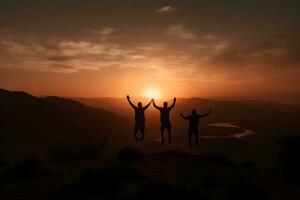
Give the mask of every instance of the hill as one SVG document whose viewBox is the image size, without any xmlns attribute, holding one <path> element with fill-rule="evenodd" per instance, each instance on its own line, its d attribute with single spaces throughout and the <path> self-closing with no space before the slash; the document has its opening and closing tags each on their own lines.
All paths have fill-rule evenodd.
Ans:
<svg viewBox="0 0 300 200">
<path fill-rule="evenodd" d="M 38 152 L 42 155 L 51 148 L 61 146 L 72 146 L 102 145 L 110 143 L 115 137 L 122 138 L 128 129 L 126 119 L 110 112 L 100 109 L 92 108 L 73 100 L 56 97 L 50 97 L 38 98 L 23 92 L 13 92 L 1 89 L 0 92 L 0 106 L 1 116 L 0 114 L 1 128 L 0 138 L 1 148 L 2 156 L 8 157 L 13 157 L 17 155 L 28 156 L 35 156 Z"/>
</svg>

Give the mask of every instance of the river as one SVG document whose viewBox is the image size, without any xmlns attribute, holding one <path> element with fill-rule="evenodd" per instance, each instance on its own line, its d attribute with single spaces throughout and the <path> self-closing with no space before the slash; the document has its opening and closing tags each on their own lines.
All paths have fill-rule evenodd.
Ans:
<svg viewBox="0 0 300 200">
<path fill-rule="evenodd" d="M 219 139 L 226 138 L 240 138 L 257 134 L 255 131 L 248 129 L 246 129 L 238 125 L 240 123 L 238 122 L 218 122 L 214 123 L 211 123 L 207 125 L 214 127 L 232 128 L 239 128 L 244 130 L 241 132 L 236 133 L 227 135 L 225 136 L 202 136 L 200 137 L 207 138 Z"/>
</svg>

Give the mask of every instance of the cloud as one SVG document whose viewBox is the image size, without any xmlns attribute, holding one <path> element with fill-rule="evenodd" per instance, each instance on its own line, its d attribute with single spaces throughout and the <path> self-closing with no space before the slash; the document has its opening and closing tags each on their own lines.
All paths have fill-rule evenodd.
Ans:
<svg viewBox="0 0 300 200">
<path fill-rule="evenodd" d="M 63 73 L 68 73 L 77 72 L 80 70 L 100 70 L 107 67 L 134 68 L 149 68 L 156 67 L 158 62 L 156 56 L 165 48 L 163 44 L 159 43 L 147 43 L 131 45 L 122 45 L 116 42 L 100 41 L 77 40 L 65 39 L 41 40 L 37 38 L 31 38 L 15 36 L 15 38 L 12 33 L 9 38 L 4 37 L 0 37 L 0 68 L 18 68 L 42 71 L 49 71 Z"/>
<path fill-rule="evenodd" d="M 177 25 L 173 25 L 169 26 L 165 32 L 165 34 L 169 36 L 173 36 L 183 39 L 188 39 L 186 40 L 195 39 L 196 37 L 196 35 L 192 32 L 187 29 L 181 24 Z"/>
<path fill-rule="evenodd" d="M 131 56 L 132 51 L 116 44 L 103 42 L 104 43 L 96 43 L 80 40 L 81 41 L 65 40 L 56 40 L 46 44 L 38 40 L 29 40 L 24 38 L 23 40 L 0 40 L 1 58 L 0 67 L 5 68 L 20 68 L 46 71 L 69 72 L 75 72 L 81 69 L 99 70 L 101 68 L 116 65 Z"/>
<path fill-rule="evenodd" d="M 72 66 L 57 64 L 53 65 L 50 66 L 50 67 L 58 69 L 74 69 L 74 67 Z"/>
<path fill-rule="evenodd" d="M 266 41 L 253 42 L 247 45 L 240 45 L 239 43 L 235 42 L 230 43 L 226 42 L 222 42 L 215 46 L 215 54 L 210 57 L 210 62 L 215 65 L 222 66 L 229 66 L 232 68 L 249 68 L 257 72 L 261 72 L 268 73 L 266 72 L 276 73 L 284 68 L 284 71 L 291 69 L 300 69 L 300 57 L 298 56 L 300 53 L 300 43 L 299 39 L 295 38 L 284 39 L 282 38 L 273 38 L 272 40 Z"/>
<path fill-rule="evenodd" d="M 225 50 L 230 47 L 230 43 L 227 41 L 224 40 L 222 41 L 223 40 L 219 41 L 214 45 L 213 44 L 213 48 L 212 52 L 215 54 L 219 54 L 225 52 L 223 51 L 227 51 Z"/>
<path fill-rule="evenodd" d="M 92 31 L 92 34 L 97 35 L 109 35 L 113 34 L 116 30 L 115 28 L 111 27 L 103 27 L 103 28 Z"/>
<path fill-rule="evenodd" d="M 212 34 L 207 34 L 209 35 L 206 35 L 205 34 L 204 39 L 209 40 L 214 40 L 218 39 L 218 37 Z"/>
<path fill-rule="evenodd" d="M 156 10 L 158 13 L 165 13 L 170 12 L 176 10 L 176 8 L 172 6 L 163 6 Z"/>
<path fill-rule="evenodd" d="M 165 45 L 161 43 L 147 43 L 149 44 L 145 44 L 137 47 L 137 49 L 143 50 L 148 52 L 150 51 L 154 52 L 161 51 L 165 49 Z"/>
<path fill-rule="evenodd" d="M 196 37 L 194 33 L 192 43 L 185 42 L 184 45 L 180 42 L 156 40 L 152 41 L 127 42 L 115 40 L 116 41 L 101 41 L 86 37 L 74 39 L 63 38 L 49 39 L 45 40 L 37 38 L 32 38 L 22 35 L 15 36 L 11 31 L 8 37 L 0 36 L 0 68 L 18 68 L 35 70 L 40 71 L 52 71 L 60 73 L 73 73 L 82 70 L 101 70 L 104 68 L 115 68 L 130 69 L 134 68 L 143 69 L 152 69 L 154 78 L 181 81 L 186 80 L 201 81 L 220 81 L 238 79 L 235 77 L 257 77 L 258 73 L 266 77 L 270 74 L 283 74 L 300 68 L 300 61 L 299 57 L 300 51 L 299 40 L 297 36 L 283 36 L 287 38 L 276 38 L 265 41 L 250 41 L 241 45 L 239 42 L 225 38 L 219 35 L 214 35 L 214 39 L 207 40 L 203 37 Z M 187 40 L 192 38 L 181 24 L 168 28 L 168 35 Z"/>
</svg>

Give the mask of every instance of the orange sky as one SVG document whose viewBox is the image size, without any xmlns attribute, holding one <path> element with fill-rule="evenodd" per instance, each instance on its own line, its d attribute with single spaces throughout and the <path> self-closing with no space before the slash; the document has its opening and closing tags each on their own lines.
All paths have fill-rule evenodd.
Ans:
<svg viewBox="0 0 300 200">
<path fill-rule="evenodd" d="M 223 1 L 214 2 L 210 1 L 157 1 L 153 2 L 135 1 L 75 1 L 71 4 L 66 1 L 48 1 L 30 0 L 25 2 L 2 0 L 0 6 L 0 88 L 12 90 L 23 90 L 36 95 L 48 95 L 94 97 L 112 96 L 119 97 L 129 94 L 142 97 L 148 88 L 155 88 L 161 92 L 163 98 L 182 97 L 224 98 L 231 99 L 260 99 L 298 103 L 300 95 L 300 50 L 298 12 L 299 5 L 282 1 L 273 1 L 271 5 L 260 1 L 246 1 L 234 4 Z"/>
</svg>

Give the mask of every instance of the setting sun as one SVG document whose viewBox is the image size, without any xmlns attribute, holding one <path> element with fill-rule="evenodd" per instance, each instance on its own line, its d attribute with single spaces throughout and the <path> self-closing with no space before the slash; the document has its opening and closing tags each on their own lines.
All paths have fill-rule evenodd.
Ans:
<svg viewBox="0 0 300 200">
<path fill-rule="evenodd" d="M 159 90 L 155 88 L 147 88 L 149 89 L 145 90 L 144 95 L 145 97 L 157 99 L 161 98 L 161 94 Z"/>
</svg>

